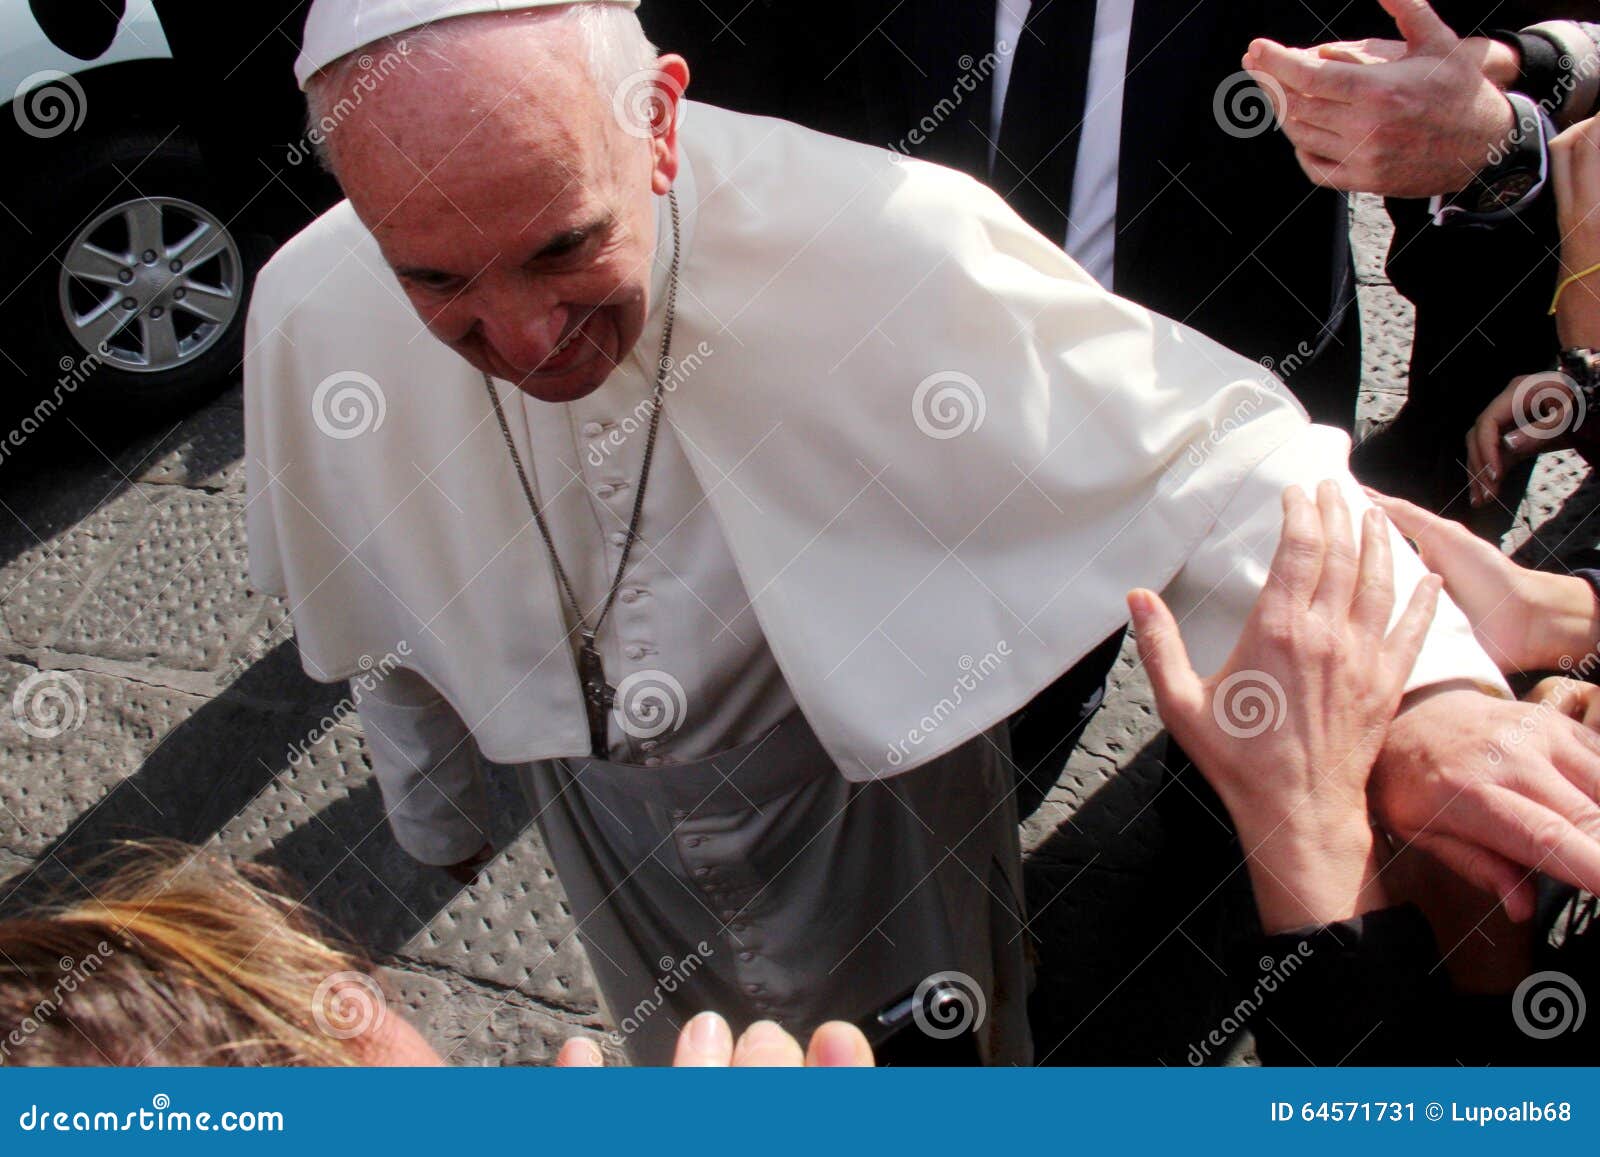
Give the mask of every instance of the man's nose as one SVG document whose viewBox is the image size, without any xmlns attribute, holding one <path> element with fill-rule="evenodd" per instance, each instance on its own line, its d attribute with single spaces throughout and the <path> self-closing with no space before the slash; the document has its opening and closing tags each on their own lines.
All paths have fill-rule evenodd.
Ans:
<svg viewBox="0 0 1600 1157">
<path fill-rule="evenodd" d="M 487 314 L 482 319 L 484 332 L 497 354 L 513 368 L 526 372 L 533 372 L 545 361 L 561 339 L 569 318 L 569 310 L 564 306 L 545 307 L 529 311 L 524 304 L 521 308 L 514 306 Z"/>
</svg>

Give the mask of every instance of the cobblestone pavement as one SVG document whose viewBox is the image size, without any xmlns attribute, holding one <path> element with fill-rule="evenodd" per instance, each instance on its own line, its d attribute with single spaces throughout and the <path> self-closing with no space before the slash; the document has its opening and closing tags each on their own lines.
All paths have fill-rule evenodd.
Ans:
<svg viewBox="0 0 1600 1157">
<path fill-rule="evenodd" d="M 70 724 L 59 736 L 29 734 L 12 708 L 0 708 L 0 878 L 0 905 L 16 905 L 47 884 L 66 882 L 84 852 L 117 837 L 157 834 L 205 844 L 286 869 L 305 885 L 310 902 L 374 950 L 421 1031 L 455 1064 L 545 1063 L 568 1034 L 606 1030 L 562 892 L 510 776 L 490 777 L 497 798 L 496 858 L 469 888 L 409 860 L 387 833 L 358 722 L 339 687 L 318 686 L 301 673 L 282 603 L 253 594 L 246 583 L 240 390 L 237 386 L 174 428 L 146 433 L 87 431 L 63 412 L 34 454 L 0 467 L 0 699 L 59 694 Z M 1023 826 L 1032 922 L 1041 968 L 1035 1016 L 1041 1056 L 1051 1063 L 1183 1063 L 1227 1007 L 1213 950 L 1215 905 L 1194 907 L 1164 870 L 1159 732 L 1147 688 L 1125 648 L 1109 699 L 1058 781 Z M 1581 464 L 1564 454 L 1545 457 L 1507 542 L 1526 561 L 1569 560 L 1592 550 L 1594 491 Z M 1409 310 L 1380 277 L 1381 235 L 1369 207 L 1358 226 L 1364 323 L 1370 336 L 1362 410 L 1367 419 L 1391 411 L 1403 394 Z"/>
</svg>

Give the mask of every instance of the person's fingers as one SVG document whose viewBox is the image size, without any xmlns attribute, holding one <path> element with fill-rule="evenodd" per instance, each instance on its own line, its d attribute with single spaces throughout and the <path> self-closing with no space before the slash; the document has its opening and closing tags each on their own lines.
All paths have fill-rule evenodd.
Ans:
<svg viewBox="0 0 1600 1157">
<path fill-rule="evenodd" d="M 1393 19 L 1397 28 L 1411 50 L 1415 53 L 1434 56 L 1448 55 L 1459 41 L 1457 36 L 1425 0 L 1378 0 Z"/>
<path fill-rule="evenodd" d="M 700 1013 L 689 1021 L 680 1032 L 673 1062 L 674 1067 L 728 1067 L 734 1055 L 734 1042 L 729 1024 L 719 1015 L 710 1011 Z"/>
<path fill-rule="evenodd" d="M 1362 141 L 1361 136 L 1352 139 L 1342 134 L 1308 122 L 1297 115 L 1292 114 L 1286 118 L 1280 117 L 1281 128 L 1295 148 L 1309 153 L 1343 162 L 1350 159 L 1356 145 Z"/>
<path fill-rule="evenodd" d="M 1600 735 L 1574 720 L 1566 719 L 1558 722 L 1556 738 L 1551 750 L 1555 765 L 1563 776 L 1578 787 L 1588 804 L 1581 814 L 1575 814 L 1568 817 L 1600 839 Z"/>
<path fill-rule="evenodd" d="M 1600 891 L 1600 843 L 1580 829 L 1572 820 L 1579 817 L 1592 823 L 1593 803 L 1585 801 L 1577 817 L 1561 814 L 1527 794 L 1498 784 L 1485 784 L 1472 794 L 1463 793 L 1460 801 L 1462 818 L 1471 825 L 1470 838 L 1499 855 L 1525 867 L 1535 869 L 1589 891 Z M 1541 794 L 1554 795 L 1554 790 L 1547 787 Z"/>
<path fill-rule="evenodd" d="M 1545 704 L 1569 718 L 1581 721 L 1588 711 L 1590 697 L 1584 691 L 1600 691 L 1592 685 L 1566 676 L 1552 676 L 1541 680 L 1523 697 L 1524 701 L 1534 704 Z"/>
<path fill-rule="evenodd" d="M 567 1040 L 560 1049 L 556 1061 L 556 1067 L 604 1067 L 604 1054 L 595 1043 L 587 1038 L 575 1037 Z"/>
<path fill-rule="evenodd" d="M 866 1037 L 858 1027 L 847 1022 L 833 1021 L 820 1026 L 814 1033 L 808 1046 L 805 1059 L 805 1067 L 875 1067 L 875 1056 Z"/>
<path fill-rule="evenodd" d="M 1406 52 L 1405 42 L 1385 39 L 1368 38 L 1360 41 L 1331 42 L 1317 46 L 1314 51 L 1325 59 L 1336 60 L 1359 64 L 1371 64 L 1388 63 L 1403 58 Z"/>
<path fill-rule="evenodd" d="M 1497 416 L 1485 412 L 1476 422 L 1467 435 L 1469 474 L 1473 481 L 1472 502 L 1479 506 L 1498 493 L 1501 477 L 1506 465 L 1502 453 L 1501 436 L 1503 428 Z"/>
<path fill-rule="evenodd" d="M 805 1058 L 798 1042 L 780 1026 L 770 1021 L 759 1021 L 748 1027 L 741 1035 L 733 1053 L 733 1067 L 801 1067 Z"/>
<path fill-rule="evenodd" d="M 1424 577 L 1414 590 L 1406 609 L 1385 641 L 1383 648 L 1394 682 L 1392 690 L 1398 700 L 1423 646 L 1436 611 L 1443 583 L 1439 576 L 1430 574 Z"/>
<path fill-rule="evenodd" d="M 1283 519 L 1279 542 L 1271 563 L 1263 600 L 1278 592 L 1288 597 L 1297 610 L 1309 605 L 1314 594 L 1323 568 L 1325 551 L 1324 534 L 1318 509 L 1298 486 L 1289 486 L 1282 495 Z"/>
<path fill-rule="evenodd" d="M 1267 72 L 1287 88 L 1325 99 L 1350 102 L 1358 98 L 1365 85 L 1361 76 L 1364 66 L 1320 59 L 1315 53 L 1289 48 L 1277 42 L 1265 38 L 1252 41 L 1244 59 L 1246 70 Z"/>
<path fill-rule="evenodd" d="M 1407 501 L 1369 490 L 1369 496 L 1403 535 L 1414 544 L 1424 564 L 1444 578 L 1446 590 L 1451 590 L 1453 582 L 1463 582 L 1476 548 L 1482 541 L 1460 524 L 1432 513 Z"/>
<path fill-rule="evenodd" d="M 1333 101 L 1296 91 L 1289 91 L 1287 119 L 1291 123 L 1323 130 L 1342 142 L 1338 148 L 1325 154 L 1329 156 L 1343 156 L 1351 151 L 1353 142 L 1360 142 L 1373 132 L 1373 117 L 1365 106 Z"/>
<path fill-rule="evenodd" d="M 1367 191 L 1360 188 L 1356 173 L 1341 161 L 1315 154 L 1307 150 L 1295 148 L 1295 156 L 1305 175 L 1314 185 L 1346 191 Z"/>
<path fill-rule="evenodd" d="M 1152 591 L 1139 589 L 1130 592 L 1127 599 L 1140 658 L 1152 685 L 1159 713 L 1169 728 L 1183 729 L 1185 721 L 1201 708 L 1204 697 L 1203 684 L 1192 666 L 1175 619 L 1163 600 Z"/>
<path fill-rule="evenodd" d="M 1369 640 L 1381 640 L 1388 626 L 1394 603 L 1393 564 L 1388 522 L 1381 509 L 1373 506 L 1364 513 L 1362 521 L 1359 569 L 1356 592 L 1351 607 L 1350 620 L 1353 627 Z"/>
<path fill-rule="evenodd" d="M 1421 833 L 1412 841 L 1419 850 L 1427 852 L 1471 884 L 1499 899 L 1509 918 L 1520 923 L 1533 918 L 1536 902 L 1535 873 L 1481 847 L 1442 833 Z"/>
<path fill-rule="evenodd" d="M 1340 627 L 1346 622 L 1357 583 L 1359 560 L 1350 522 L 1349 511 L 1336 482 L 1325 480 L 1317 487 L 1316 506 L 1322 530 L 1323 546 L 1322 566 L 1310 605 L 1321 621 Z"/>
</svg>

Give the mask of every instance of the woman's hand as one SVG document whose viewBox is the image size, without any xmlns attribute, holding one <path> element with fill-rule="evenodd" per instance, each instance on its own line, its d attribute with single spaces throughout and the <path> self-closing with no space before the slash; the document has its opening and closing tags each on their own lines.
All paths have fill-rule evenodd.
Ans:
<svg viewBox="0 0 1600 1157">
<path fill-rule="evenodd" d="M 1583 579 L 1525 569 L 1465 527 L 1405 501 L 1368 490 L 1368 494 L 1403 534 L 1414 542 L 1425 565 L 1443 578 L 1446 591 L 1466 615 L 1480 644 L 1505 672 L 1549 670 L 1575 665 L 1600 642 L 1600 616 L 1592 588 Z"/>
<path fill-rule="evenodd" d="M 1170 609 L 1151 591 L 1134 591 L 1128 596 L 1140 654 L 1153 685 L 1161 718 L 1229 808 L 1243 842 L 1264 926 L 1271 932 L 1340 920 L 1381 905 L 1366 794 L 1367 782 L 1434 612 L 1441 581 L 1434 575 L 1422 581 L 1392 633 L 1387 630 L 1394 603 L 1392 562 L 1386 520 L 1376 509 L 1364 516 L 1358 553 L 1347 508 L 1335 484 L 1325 482 L 1314 505 L 1297 486 L 1285 491 L 1283 533 L 1264 589 L 1224 670 L 1205 680 L 1193 670 Z"/>
<path fill-rule="evenodd" d="M 816 1029 L 804 1055 L 797 1041 L 780 1026 L 767 1020 L 748 1026 L 736 1043 L 727 1022 L 717 1013 L 704 1012 L 691 1019 L 680 1032 L 673 1064 L 678 1067 L 873 1067 L 876 1061 L 867 1039 L 857 1026 L 844 1022 L 829 1022 Z M 558 1067 L 601 1067 L 605 1063 L 600 1048 L 587 1038 L 571 1038 L 562 1047 L 556 1063 Z"/>
</svg>

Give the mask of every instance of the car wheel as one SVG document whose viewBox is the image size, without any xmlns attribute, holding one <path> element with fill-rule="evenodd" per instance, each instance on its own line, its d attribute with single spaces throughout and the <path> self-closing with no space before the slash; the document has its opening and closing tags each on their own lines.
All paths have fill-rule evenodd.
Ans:
<svg viewBox="0 0 1600 1157">
<path fill-rule="evenodd" d="M 26 221 L 35 242 L 19 305 L 30 317 L 27 365 L 31 398 L 53 394 L 58 405 L 66 393 L 118 413 L 163 414 L 195 405 L 233 382 L 239 368 L 250 282 L 268 247 L 261 238 L 235 236 L 213 196 L 198 149 L 187 141 L 133 136 L 78 145 L 61 162 L 74 175 L 57 200 L 35 200 Z"/>
</svg>

